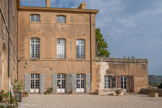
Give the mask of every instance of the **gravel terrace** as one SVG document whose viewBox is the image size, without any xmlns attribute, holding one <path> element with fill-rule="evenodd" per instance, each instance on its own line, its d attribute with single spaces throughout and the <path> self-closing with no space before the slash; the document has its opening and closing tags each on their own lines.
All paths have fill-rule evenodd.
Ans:
<svg viewBox="0 0 162 108">
<path fill-rule="evenodd" d="M 133 94 L 129 94 L 122 96 L 107 96 L 89 95 L 85 95 L 87 94 L 81 95 L 57 95 L 51 94 L 53 95 L 34 94 L 30 94 L 29 97 L 27 97 L 23 98 L 23 101 L 19 107 L 20 108 L 162 108 L 162 97 L 157 98 L 149 97 L 146 95 Z"/>
</svg>

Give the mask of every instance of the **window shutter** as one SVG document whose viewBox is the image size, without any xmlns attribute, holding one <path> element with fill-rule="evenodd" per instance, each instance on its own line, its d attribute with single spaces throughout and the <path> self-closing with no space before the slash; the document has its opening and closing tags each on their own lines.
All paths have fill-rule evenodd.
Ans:
<svg viewBox="0 0 162 108">
<path fill-rule="evenodd" d="M 72 82 L 72 91 L 76 92 L 76 74 L 72 74 L 72 80 L 71 78 Z"/>
<path fill-rule="evenodd" d="M 130 92 L 134 92 L 134 77 L 133 76 L 129 76 L 129 90 Z"/>
<path fill-rule="evenodd" d="M 52 84 L 53 92 L 56 93 L 57 91 L 57 75 L 58 74 L 54 73 L 52 75 Z"/>
<path fill-rule="evenodd" d="M 116 77 L 114 76 L 112 76 L 112 88 L 116 88 Z"/>
<path fill-rule="evenodd" d="M 24 78 L 25 76 L 24 80 L 25 79 L 24 83 L 25 81 L 25 88 L 24 86 L 25 92 L 28 92 L 29 94 L 30 90 L 31 83 L 30 78 L 30 74 L 26 73 L 25 72 Z"/>
<path fill-rule="evenodd" d="M 72 75 L 70 73 L 66 75 L 66 92 L 69 94 L 72 90 L 72 83 L 71 79 Z"/>
<path fill-rule="evenodd" d="M 90 93 L 91 87 L 90 77 L 90 73 L 87 73 L 86 76 L 86 93 Z"/>
<path fill-rule="evenodd" d="M 119 76 L 117 77 L 118 81 L 118 88 L 121 88 L 121 77 Z"/>
<path fill-rule="evenodd" d="M 45 91 L 45 75 L 46 77 L 45 73 L 41 73 L 43 74 L 40 74 L 40 93 L 44 93 Z"/>
</svg>

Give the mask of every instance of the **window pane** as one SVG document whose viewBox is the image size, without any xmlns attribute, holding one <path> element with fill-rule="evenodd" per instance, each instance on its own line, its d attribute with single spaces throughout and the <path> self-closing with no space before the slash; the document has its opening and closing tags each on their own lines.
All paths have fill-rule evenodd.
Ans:
<svg viewBox="0 0 162 108">
<path fill-rule="evenodd" d="M 84 59 L 85 57 L 85 41 L 83 40 L 77 40 L 76 43 L 76 57 L 79 59 Z"/>
<path fill-rule="evenodd" d="M 40 22 L 40 15 L 31 15 L 31 22 Z"/>
<path fill-rule="evenodd" d="M 66 23 L 66 17 L 64 16 L 57 16 L 57 23 Z"/>
<path fill-rule="evenodd" d="M 40 53 L 39 46 L 39 38 L 31 38 L 30 45 L 31 43 L 30 48 L 30 52 L 31 58 L 39 58 L 39 51 Z"/>
<path fill-rule="evenodd" d="M 104 79 L 104 88 L 110 88 L 110 76 L 105 76 Z"/>
<path fill-rule="evenodd" d="M 34 19 L 34 15 L 31 15 L 31 20 L 33 23 Z"/>
<path fill-rule="evenodd" d="M 57 39 L 57 58 L 61 59 L 65 59 L 65 49 L 66 51 L 65 46 L 65 39 Z"/>
<path fill-rule="evenodd" d="M 40 16 L 38 15 L 36 15 L 36 22 L 40 22 Z"/>
</svg>

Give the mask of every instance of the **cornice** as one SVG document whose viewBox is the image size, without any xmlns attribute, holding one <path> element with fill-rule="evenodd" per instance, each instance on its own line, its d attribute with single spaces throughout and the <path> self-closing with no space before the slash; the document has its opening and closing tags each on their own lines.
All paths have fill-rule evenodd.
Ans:
<svg viewBox="0 0 162 108">
<path fill-rule="evenodd" d="M 40 11 L 53 12 L 60 12 L 75 13 L 89 13 L 96 14 L 100 11 L 99 10 L 89 9 L 80 9 L 66 8 L 53 8 L 49 7 L 51 8 L 45 7 L 19 7 L 19 11 L 38 11 L 42 12 Z"/>
</svg>

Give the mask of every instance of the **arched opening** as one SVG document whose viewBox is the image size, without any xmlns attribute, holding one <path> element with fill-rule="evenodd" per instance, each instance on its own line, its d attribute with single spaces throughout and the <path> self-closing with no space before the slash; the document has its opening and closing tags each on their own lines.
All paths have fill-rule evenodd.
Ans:
<svg viewBox="0 0 162 108">
<path fill-rule="evenodd" d="M 3 46 L 2 57 L 2 88 L 6 93 L 7 89 L 7 84 L 8 86 L 7 80 L 8 82 L 7 77 L 8 73 L 7 72 L 7 51 L 5 43 Z"/>
</svg>

